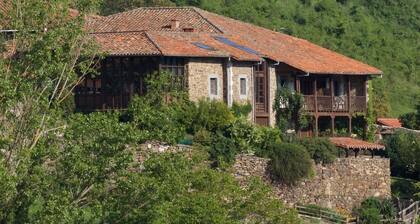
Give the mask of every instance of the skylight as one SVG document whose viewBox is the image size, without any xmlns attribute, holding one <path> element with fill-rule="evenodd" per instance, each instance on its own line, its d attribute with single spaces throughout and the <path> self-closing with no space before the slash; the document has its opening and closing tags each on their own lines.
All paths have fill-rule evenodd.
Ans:
<svg viewBox="0 0 420 224">
<path fill-rule="evenodd" d="M 218 41 L 233 47 L 244 51 L 251 54 L 259 55 L 259 52 L 248 47 L 238 44 L 233 41 L 221 36 L 217 36 L 213 38 L 216 39 Z"/>
<path fill-rule="evenodd" d="M 216 51 L 216 49 L 212 47 L 199 42 L 198 42 L 191 43 L 197 47 L 199 47 L 199 48 L 211 51 Z"/>
</svg>

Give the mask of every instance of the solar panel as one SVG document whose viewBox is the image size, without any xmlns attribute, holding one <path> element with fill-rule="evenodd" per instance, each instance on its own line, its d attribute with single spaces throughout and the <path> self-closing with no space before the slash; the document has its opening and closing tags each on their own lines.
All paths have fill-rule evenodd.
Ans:
<svg viewBox="0 0 420 224">
<path fill-rule="evenodd" d="M 259 55 L 259 52 L 248 47 L 238 44 L 233 41 L 228 39 L 229 38 L 218 36 L 214 37 L 214 39 L 216 39 L 218 41 L 233 47 L 244 51 L 251 54 Z"/>
<path fill-rule="evenodd" d="M 212 47 L 199 42 L 196 42 L 192 43 L 192 44 L 200 48 L 211 51 L 216 51 L 216 49 Z"/>
</svg>

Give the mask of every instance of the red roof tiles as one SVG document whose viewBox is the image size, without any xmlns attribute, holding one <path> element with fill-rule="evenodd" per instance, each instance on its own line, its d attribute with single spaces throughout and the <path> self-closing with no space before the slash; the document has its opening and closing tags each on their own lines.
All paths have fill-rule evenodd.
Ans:
<svg viewBox="0 0 420 224">
<path fill-rule="evenodd" d="M 170 31 L 168 32 L 177 31 L 181 31 L 185 28 L 193 28 L 195 32 L 221 33 L 214 25 L 213 25 L 206 20 L 191 7 L 165 8 L 156 8 L 152 7 L 150 8 L 140 8 L 112 15 L 105 17 L 99 22 L 95 28 L 95 32 L 112 32 L 135 31 Z M 179 21 L 180 26 L 176 29 L 171 29 L 171 23 L 173 19 Z"/>
<path fill-rule="evenodd" d="M 394 128 L 401 128 L 402 126 L 402 125 L 399 119 L 393 118 L 378 118 L 377 121 L 378 124 Z"/>
<path fill-rule="evenodd" d="M 367 75 L 382 74 L 378 69 L 301 39 L 222 16 L 192 7 L 166 7 L 164 8 L 141 8 L 97 19 L 91 29 L 95 36 L 99 33 L 119 33 L 120 41 L 110 44 L 111 40 L 102 42 L 107 43 L 102 47 L 112 54 L 119 54 L 129 49 L 132 54 L 136 48 L 138 55 L 148 54 L 149 48 L 145 48 L 144 53 L 135 41 L 121 43 L 124 39 L 122 36 L 127 35 L 127 39 L 133 38 L 133 31 L 146 31 L 151 39 L 140 39 L 146 42 L 152 41 L 164 56 L 218 57 L 231 57 L 240 61 L 257 61 L 266 58 L 287 64 L 304 72 L 315 74 L 340 74 Z M 258 52 L 258 54 L 215 40 L 217 36 L 225 37 L 237 45 L 243 46 Z M 196 41 L 213 48 L 217 51 L 203 50 L 192 43 Z M 171 20 L 176 20 L 180 23 L 178 28 L 171 28 Z M 117 49 L 120 42 L 122 49 Z M 142 32 L 136 33 L 143 36 Z"/>
<path fill-rule="evenodd" d="M 154 44 L 147 36 L 144 32 L 130 32 L 128 33 L 98 33 L 92 35 L 101 48 L 106 52 L 108 52 L 114 55 L 161 55 L 161 53 L 157 47 Z"/>
<path fill-rule="evenodd" d="M 346 149 L 352 149 L 371 150 L 384 150 L 385 148 L 386 147 L 380 144 L 372 143 L 356 139 L 348 137 L 333 137 L 329 139 L 335 146 Z"/>
</svg>

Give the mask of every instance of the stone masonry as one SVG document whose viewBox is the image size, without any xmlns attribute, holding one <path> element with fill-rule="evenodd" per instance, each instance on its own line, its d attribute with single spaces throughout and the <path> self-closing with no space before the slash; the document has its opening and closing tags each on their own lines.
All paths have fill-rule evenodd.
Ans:
<svg viewBox="0 0 420 224">
<path fill-rule="evenodd" d="M 194 58 L 189 60 L 188 65 L 188 74 L 189 96 L 192 101 L 197 101 L 201 99 L 205 99 L 209 98 L 209 78 L 218 78 L 218 94 L 212 99 L 219 100 L 223 100 L 223 78 L 224 72 L 223 63 L 223 59 L 216 59 L 208 58 L 204 59 Z"/>
<path fill-rule="evenodd" d="M 314 204 L 342 211 L 351 212 L 353 208 L 359 206 L 362 201 L 367 198 L 372 196 L 386 198 L 391 197 L 391 191 L 390 164 L 389 159 L 381 158 L 362 157 L 354 158 L 338 158 L 334 164 L 324 166 L 320 165 L 316 165 L 315 169 L 316 173 L 314 177 L 305 180 L 294 186 L 287 186 L 283 184 L 271 181 L 266 170 L 268 159 L 261 158 L 247 155 L 239 155 L 234 166 L 234 172 L 235 176 L 242 184 L 246 184 L 246 179 L 251 176 L 261 176 L 267 182 L 271 184 L 276 195 L 287 204 L 292 206 L 298 203 L 305 204 Z"/>
</svg>

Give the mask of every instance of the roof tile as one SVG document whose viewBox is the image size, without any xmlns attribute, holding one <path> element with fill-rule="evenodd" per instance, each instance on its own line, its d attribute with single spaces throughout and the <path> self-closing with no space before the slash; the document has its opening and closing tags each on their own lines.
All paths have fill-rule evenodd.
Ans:
<svg viewBox="0 0 420 224">
<path fill-rule="evenodd" d="M 402 126 L 402 125 L 399 119 L 393 118 L 378 118 L 377 121 L 378 124 L 394 128 L 401 128 Z"/>
<path fill-rule="evenodd" d="M 165 56 L 222 57 L 228 56 L 240 61 L 258 61 L 266 58 L 287 64 L 304 72 L 315 74 L 336 74 L 367 75 L 382 74 L 381 70 L 327 49 L 314 44 L 308 41 L 239 21 L 192 7 L 166 7 L 164 8 L 141 8 L 100 18 L 90 27 L 94 36 L 98 33 L 121 33 L 117 36 L 129 35 L 131 39 L 135 35 L 144 35 L 140 32 L 129 34 L 121 34 L 136 31 L 147 31 L 154 43 L 158 45 L 161 51 L 160 53 Z M 144 49 L 137 47 L 141 44 L 131 41 L 125 43 L 117 42 L 112 44 L 108 41 L 103 40 L 99 43 L 108 42 L 102 47 L 112 53 L 119 53 L 130 48 L 131 53 L 136 50 L 138 55 L 149 54 L 150 48 Z M 216 35 L 227 38 L 243 48 L 236 47 L 215 40 Z M 197 41 L 216 49 L 214 52 L 197 47 L 192 43 Z M 178 20 L 180 24 L 179 28 L 170 29 L 171 20 Z M 139 38 L 147 46 L 151 39 Z M 258 55 L 244 49 L 243 47 L 252 49 L 259 53 Z M 183 32 L 185 28 L 190 28 L 188 32 Z M 119 43 L 122 45 L 119 50 Z"/>
<path fill-rule="evenodd" d="M 372 143 L 356 139 L 348 137 L 333 137 L 329 139 L 334 145 L 341 148 L 350 149 L 370 150 L 384 150 L 385 148 L 386 147 L 380 144 Z"/>
</svg>

